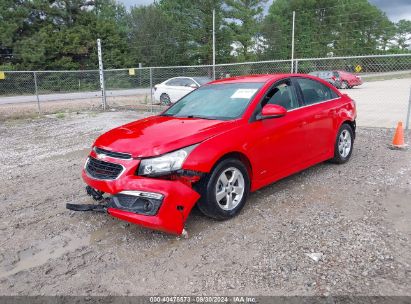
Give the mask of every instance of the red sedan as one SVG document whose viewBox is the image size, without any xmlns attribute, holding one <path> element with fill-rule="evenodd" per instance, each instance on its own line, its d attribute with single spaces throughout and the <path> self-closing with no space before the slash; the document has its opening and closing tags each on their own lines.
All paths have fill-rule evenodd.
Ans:
<svg viewBox="0 0 411 304">
<path fill-rule="evenodd" d="M 150 228 L 176 234 L 183 233 L 185 222 L 195 203 L 206 216 L 221 220 L 228 219 L 237 215 L 245 205 L 249 193 L 285 177 L 321 162 L 331 160 L 336 163 L 343 163 L 349 160 L 352 152 L 356 125 L 356 110 L 354 101 L 323 80 L 312 76 L 295 74 L 261 75 L 238 77 L 214 81 L 188 94 L 161 114 L 136 121 L 114 129 L 100 136 L 96 141 L 87 160 L 82 173 L 89 194 L 103 203 L 99 205 L 71 205 L 69 209 L 105 211 L 117 218 Z M 110 195 L 104 199 L 103 193 Z"/>
<path fill-rule="evenodd" d="M 339 70 L 340 71 L 333 71 L 333 73 L 337 80 L 339 84 L 339 88 L 344 89 L 350 89 L 354 87 L 355 86 L 359 86 L 363 83 L 361 77 L 348 72 Z"/>
</svg>

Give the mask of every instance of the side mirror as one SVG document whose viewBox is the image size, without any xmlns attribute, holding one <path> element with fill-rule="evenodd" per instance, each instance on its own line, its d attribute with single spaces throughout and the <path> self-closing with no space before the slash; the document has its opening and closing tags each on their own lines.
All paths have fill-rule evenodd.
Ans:
<svg viewBox="0 0 411 304">
<path fill-rule="evenodd" d="M 260 117 L 261 119 L 276 118 L 282 117 L 286 115 L 287 111 L 287 109 L 279 105 L 273 104 L 266 104 L 262 109 L 261 115 Z"/>
<path fill-rule="evenodd" d="M 198 85 L 197 85 L 193 83 L 188 86 L 195 89 L 199 88 L 198 87 Z"/>
</svg>

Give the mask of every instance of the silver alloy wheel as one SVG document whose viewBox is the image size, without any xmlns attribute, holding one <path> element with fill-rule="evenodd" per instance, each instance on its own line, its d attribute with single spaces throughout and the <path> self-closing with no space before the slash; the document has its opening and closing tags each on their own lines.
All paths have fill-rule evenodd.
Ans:
<svg viewBox="0 0 411 304">
<path fill-rule="evenodd" d="M 215 190 L 216 200 L 218 204 L 223 210 L 230 211 L 236 208 L 241 201 L 243 197 L 245 190 L 245 184 L 244 177 L 241 171 L 234 167 L 230 167 L 222 172 L 217 181 Z"/>
<path fill-rule="evenodd" d="M 345 81 L 344 80 L 341 84 L 341 89 L 348 89 L 348 87 L 349 87 L 347 82 Z"/>
<path fill-rule="evenodd" d="M 352 141 L 350 132 L 347 130 L 343 130 L 340 135 L 339 137 L 338 146 L 339 153 L 342 158 L 346 158 L 349 154 L 351 150 L 352 145 Z"/>
</svg>

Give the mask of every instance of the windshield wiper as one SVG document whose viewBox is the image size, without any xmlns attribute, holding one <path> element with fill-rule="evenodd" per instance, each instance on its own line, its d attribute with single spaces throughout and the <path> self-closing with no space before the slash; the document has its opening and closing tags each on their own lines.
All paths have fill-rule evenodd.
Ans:
<svg viewBox="0 0 411 304">
<path fill-rule="evenodd" d="M 201 116 L 195 115 L 188 115 L 186 116 L 178 116 L 176 117 L 185 118 L 196 118 L 210 120 L 216 120 L 216 118 L 210 117 Z"/>
</svg>

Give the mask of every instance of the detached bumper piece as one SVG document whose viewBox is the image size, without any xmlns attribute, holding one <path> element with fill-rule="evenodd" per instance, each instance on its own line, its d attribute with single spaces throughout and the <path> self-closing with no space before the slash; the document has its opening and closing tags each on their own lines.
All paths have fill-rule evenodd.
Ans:
<svg viewBox="0 0 411 304">
<path fill-rule="evenodd" d="M 106 213 L 107 211 L 107 207 L 106 205 L 88 204 L 73 204 L 67 203 L 66 206 L 67 209 L 74 211 L 89 211 L 102 212 Z"/>
<path fill-rule="evenodd" d="M 155 198 L 151 197 L 147 197 L 141 192 L 134 191 L 130 191 L 131 195 L 125 194 L 120 194 L 112 196 L 108 198 L 104 199 L 104 203 L 100 204 L 75 204 L 67 203 L 66 208 L 73 211 L 91 211 L 102 212 L 107 213 L 108 208 L 112 208 L 132 213 L 144 215 L 156 215 L 163 201 L 163 196 L 161 195 Z M 88 194 L 90 189 L 87 189 Z"/>
<path fill-rule="evenodd" d="M 116 218 L 151 229 L 158 230 L 168 233 L 180 235 L 183 233 L 185 222 L 192 208 L 198 199 L 200 195 L 187 185 L 179 181 L 158 180 L 152 179 L 145 179 L 130 177 L 127 181 L 128 188 L 140 190 L 129 190 L 105 188 L 108 184 L 92 180 L 86 176 L 82 176 L 91 184 L 95 184 L 95 187 L 89 186 L 87 190 L 90 196 L 100 201 L 97 205 L 71 204 L 67 204 L 65 208 L 76 211 L 90 211 L 105 212 Z M 104 192 L 107 193 L 114 193 L 108 197 L 100 199 Z M 123 186 L 115 183 L 114 186 L 118 185 Z"/>
</svg>

